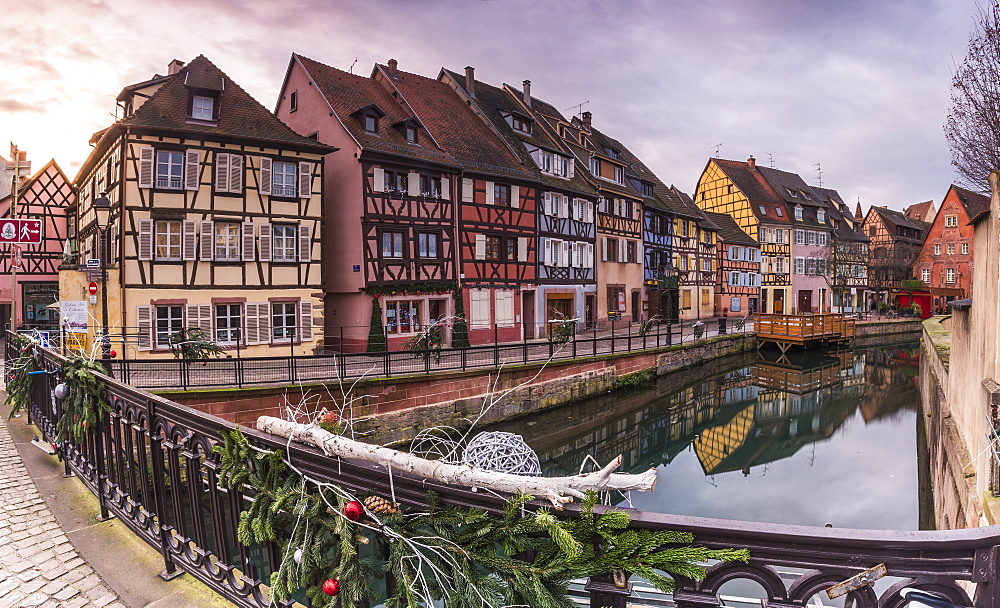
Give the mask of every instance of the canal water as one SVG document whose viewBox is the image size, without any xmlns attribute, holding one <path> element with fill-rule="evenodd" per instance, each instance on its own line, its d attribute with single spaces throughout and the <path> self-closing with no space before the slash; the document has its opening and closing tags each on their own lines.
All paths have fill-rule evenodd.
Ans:
<svg viewBox="0 0 1000 608">
<path fill-rule="evenodd" d="M 620 503 L 645 511 L 739 520 L 870 529 L 914 530 L 921 528 L 918 453 L 918 351 L 915 344 L 853 351 L 813 351 L 781 357 L 779 353 L 755 353 L 713 364 L 698 377 L 698 371 L 658 379 L 654 385 L 611 394 L 505 423 L 496 429 L 520 433 L 539 455 L 546 475 L 567 475 L 604 464 L 620 453 L 624 458 L 623 469 L 635 473 L 655 466 L 659 472 L 654 493 L 634 493 Z"/>
</svg>

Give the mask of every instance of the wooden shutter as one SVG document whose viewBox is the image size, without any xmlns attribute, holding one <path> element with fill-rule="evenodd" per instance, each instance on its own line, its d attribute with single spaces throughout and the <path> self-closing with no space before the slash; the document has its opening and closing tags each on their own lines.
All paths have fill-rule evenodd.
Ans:
<svg viewBox="0 0 1000 608">
<path fill-rule="evenodd" d="M 563 240 L 560 245 L 561 247 L 561 266 L 566 267 L 570 267 L 570 261 L 571 261 L 569 256 L 570 252 L 569 243 Z"/>
<path fill-rule="evenodd" d="M 462 202 L 467 202 L 471 203 L 474 202 L 474 180 L 467 178 L 463 178 L 462 183 Z"/>
<path fill-rule="evenodd" d="M 207 338 L 212 340 L 211 325 L 211 305 L 195 304 L 189 304 L 185 306 L 186 312 L 186 319 L 185 328 L 195 328 L 203 330 Z M 204 313 L 207 313 L 207 330 L 206 327 L 206 320 L 202 319 Z"/>
<path fill-rule="evenodd" d="M 627 262 L 626 253 L 627 250 L 626 245 L 626 239 L 618 239 L 618 262 Z"/>
<path fill-rule="evenodd" d="M 139 219 L 138 247 L 138 258 L 141 260 L 153 260 L 153 219 Z"/>
<path fill-rule="evenodd" d="M 412 197 L 418 197 L 421 193 L 419 175 L 415 172 L 411 171 L 408 173 L 407 184 L 407 194 Z"/>
<path fill-rule="evenodd" d="M 541 236 L 538 240 L 538 248 L 541 253 L 541 258 L 538 260 L 541 265 L 549 265 L 550 261 L 550 239 Z"/>
<path fill-rule="evenodd" d="M 211 221 L 201 221 L 200 230 L 200 259 L 204 261 L 211 261 L 214 257 L 214 223 Z"/>
<path fill-rule="evenodd" d="M 248 345 L 255 345 L 260 344 L 258 318 L 259 314 L 258 309 L 260 305 L 256 303 L 246 303 L 244 307 L 245 311 L 245 343 Z"/>
<path fill-rule="evenodd" d="M 149 305 L 137 305 L 137 312 L 138 340 L 138 350 L 143 351 L 147 351 L 152 350 L 153 307 Z"/>
<path fill-rule="evenodd" d="M 251 222 L 243 222 L 241 225 L 241 235 L 242 261 L 254 261 L 255 257 L 255 235 L 254 231 L 255 225 Z"/>
<path fill-rule="evenodd" d="M 494 182 L 488 180 L 485 184 L 486 193 L 485 191 L 485 203 L 491 205 L 495 204 L 495 191 Z"/>
<path fill-rule="evenodd" d="M 489 327 L 490 323 L 490 311 L 489 292 L 482 290 L 474 290 L 470 292 L 470 304 L 471 320 L 470 324 L 472 328 L 480 329 Z"/>
<path fill-rule="evenodd" d="M 272 225 L 269 223 L 261 223 L 259 226 L 259 260 L 263 262 L 270 262 L 272 259 Z"/>
<path fill-rule="evenodd" d="M 155 151 L 153 147 L 144 146 L 139 149 L 139 164 L 138 183 L 140 188 L 154 188 L 154 173 Z"/>
<path fill-rule="evenodd" d="M 511 196 L 510 203 L 511 207 L 516 208 L 520 208 L 520 191 L 518 185 L 511 185 Z"/>
<path fill-rule="evenodd" d="M 551 202 L 552 192 L 543 192 L 543 198 L 542 213 L 547 215 L 550 214 L 551 208 Z"/>
<path fill-rule="evenodd" d="M 298 191 L 299 198 L 312 198 L 312 183 L 313 177 L 312 173 L 313 167 L 313 163 L 303 161 L 298 164 Z"/>
<path fill-rule="evenodd" d="M 601 237 L 602 247 L 602 261 L 608 261 L 608 237 Z"/>
<path fill-rule="evenodd" d="M 308 300 L 304 300 L 300 302 L 300 342 L 306 342 L 314 340 L 313 321 L 313 302 Z"/>
<path fill-rule="evenodd" d="M 197 259 L 196 255 L 197 251 L 197 228 L 195 220 L 184 220 L 182 223 L 182 259 L 185 261 L 192 261 Z"/>
<path fill-rule="evenodd" d="M 448 178 L 442 177 L 440 181 L 441 185 L 441 198 L 444 200 L 450 200 L 450 179 Z"/>
<path fill-rule="evenodd" d="M 271 303 L 258 303 L 258 317 L 259 339 L 259 344 L 270 344 L 271 340 Z"/>
<path fill-rule="evenodd" d="M 587 243 L 587 251 L 586 268 L 594 268 L 594 245 Z"/>
<path fill-rule="evenodd" d="M 227 153 L 215 152 L 215 191 L 221 193 L 228 193 L 230 190 L 230 154 Z"/>
<path fill-rule="evenodd" d="M 200 168 L 200 152 L 197 150 L 185 150 L 185 190 L 194 191 L 199 190 L 200 180 L 199 170 Z"/>
<path fill-rule="evenodd" d="M 260 157 L 260 171 L 259 190 L 262 195 L 270 195 L 272 183 L 272 159 L 265 157 Z"/>
<path fill-rule="evenodd" d="M 373 169 L 373 183 L 372 188 L 373 192 L 384 192 L 385 181 L 385 172 L 383 168 L 377 167 Z"/>
<path fill-rule="evenodd" d="M 594 223 L 594 203 L 588 200 L 587 205 L 587 210 L 586 219 L 587 223 Z"/>
<path fill-rule="evenodd" d="M 509 291 L 495 291 L 495 300 L 496 324 L 500 326 L 508 326 L 513 324 L 513 293 Z"/>
<path fill-rule="evenodd" d="M 244 173 L 243 164 L 243 156 L 230 153 L 229 158 L 230 175 L 229 182 L 229 192 L 238 194 L 242 194 L 243 190 Z"/>
<path fill-rule="evenodd" d="M 482 234 L 475 234 L 475 260 L 484 260 L 486 253 L 486 236 Z"/>
<path fill-rule="evenodd" d="M 518 237 L 518 260 L 521 262 L 528 262 L 528 237 Z"/>
<path fill-rule="evenodd" d="M 312 262 L 312 253 L 311 226 L 306 224 L 300 224 L 298 228 L 299 262 Z"/>
</svg>

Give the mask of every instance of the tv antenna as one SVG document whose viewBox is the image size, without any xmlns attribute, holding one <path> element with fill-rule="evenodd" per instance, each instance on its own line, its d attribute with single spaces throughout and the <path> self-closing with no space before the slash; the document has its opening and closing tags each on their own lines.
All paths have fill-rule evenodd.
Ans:
<svg viewBox="0 0 1000 608">
<path fill-rule="evenodd" d="M 774 170 L 774 163 L 773 156 L 770 152 L 766 152 L 764 153 L 768 155 L 769 159 L 768 163 L 770 168 Z"/>
<path fill-rule="evenodd" d="M 816 171 L 818 179 L 818 186 L 822 188 L 822 174 L 821 163 L 818 162 L 810 166 L 816 167 Z"/>
<path fill-rule="evenodd" d="M 715 149 L 715 153 L 714 158 L 719 158 L 720 156 L 720 150 L 722 146 L 723 148 L 724 143 L 720 143 L 713 146 Z"/>
<path fill-rule="evenodd" d="M 356 64 L 358 60 L 357 56 L 352 63 L 349 69 L 349 73 L 353 74 L 353 69 Z"/>
<path fill-rule="evenodd" d="M 572 114 L 575 116 L 578 114 L 582 114 L 582 107 L 590 102 L 588 100 L 579 104 L 572 106 L 563 111 L 567 111 L 575 109 L 578 110 Z"/>
</svg>

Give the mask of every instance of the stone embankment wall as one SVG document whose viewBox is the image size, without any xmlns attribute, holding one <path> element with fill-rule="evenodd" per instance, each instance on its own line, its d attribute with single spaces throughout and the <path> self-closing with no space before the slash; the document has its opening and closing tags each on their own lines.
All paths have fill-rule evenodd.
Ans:
<svg viewBox="0 0 1000 608">
<path fill-rule="evenodd" d="M 896 344 L 910 340 L 914 342 L 920 340 L 923 325 L 919 319 L 901 321 L 879 321 L 858 323 L 855 327 L 854 347 L 861 348 L 891 344 Z"/>
<path fill-rule="evenodd" d="M 545 365 L 520 365 L 497 369 L 481 369 L 421 376 L 375 378 L 341 386 L 335 383 L 289 387 L 159 393 L 178 402 L 241 424 L 253 424 L 260 415 L 283 416 L 285 406 L 304 404 L 306 410 L 338 409 L 346 396 L 350 403 L 356 431 L 367 440 L 382 444 L 411 439 L 420 429 L 444 425 L 462 426 L 481 415 L 485 399 L 495 402 L 482 417 L 481 423 L 492 422 L 574 402 L 620 387 L 701 365 L 708 361 L 755 349 L 754 334 L 739 334 L 711 338 L 695 343 L 658 350 L 552 362 Z"/>
</svg>

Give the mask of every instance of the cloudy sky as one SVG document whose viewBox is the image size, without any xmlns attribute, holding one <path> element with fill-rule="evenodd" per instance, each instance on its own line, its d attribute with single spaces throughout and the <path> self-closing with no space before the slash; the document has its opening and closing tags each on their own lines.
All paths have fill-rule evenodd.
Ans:
<svg viewBox="0 0 1000 608">
<path fill-rule="evenodd" d="M 114 121 L 115 97 L 123 86 L 165 72 L 168 61 L 205 55 L 272 110 L 292 51 L 355 73 L 370 74 L 373 63 L 397 58 L 400 69 L 434 77 L 442 65 L 458 71 L 472 64 L 479 79 L 496 84 L 532 80 L 533 94 L 572 114 L 579 103 L 594 114 L 594 125 L 634 150 L 663 180 L 690 192 L 717 144 L 722 158 L 745 159 L 752 153 L 761 163 L 797 173 L 817 184 L 816 163 L 821 165 L 823 186 L 837 188 L 847 201 L 899 207 L 929 199 L 940 201 L 954 177 L 941 127 L 948 110 L 951 71 L 964 54 L 976 9 L 975 0 L 609 0 L 592 2 L 551 0 L 174 0 L 167 2 L 76 0 L 25 2 L 0 0 L 0 155 L 7 156 L 6 139 L 28 151 L 37 168 L 53 156 L 72 178 L 89 151 L 89 135 Z"/>
</svg>

